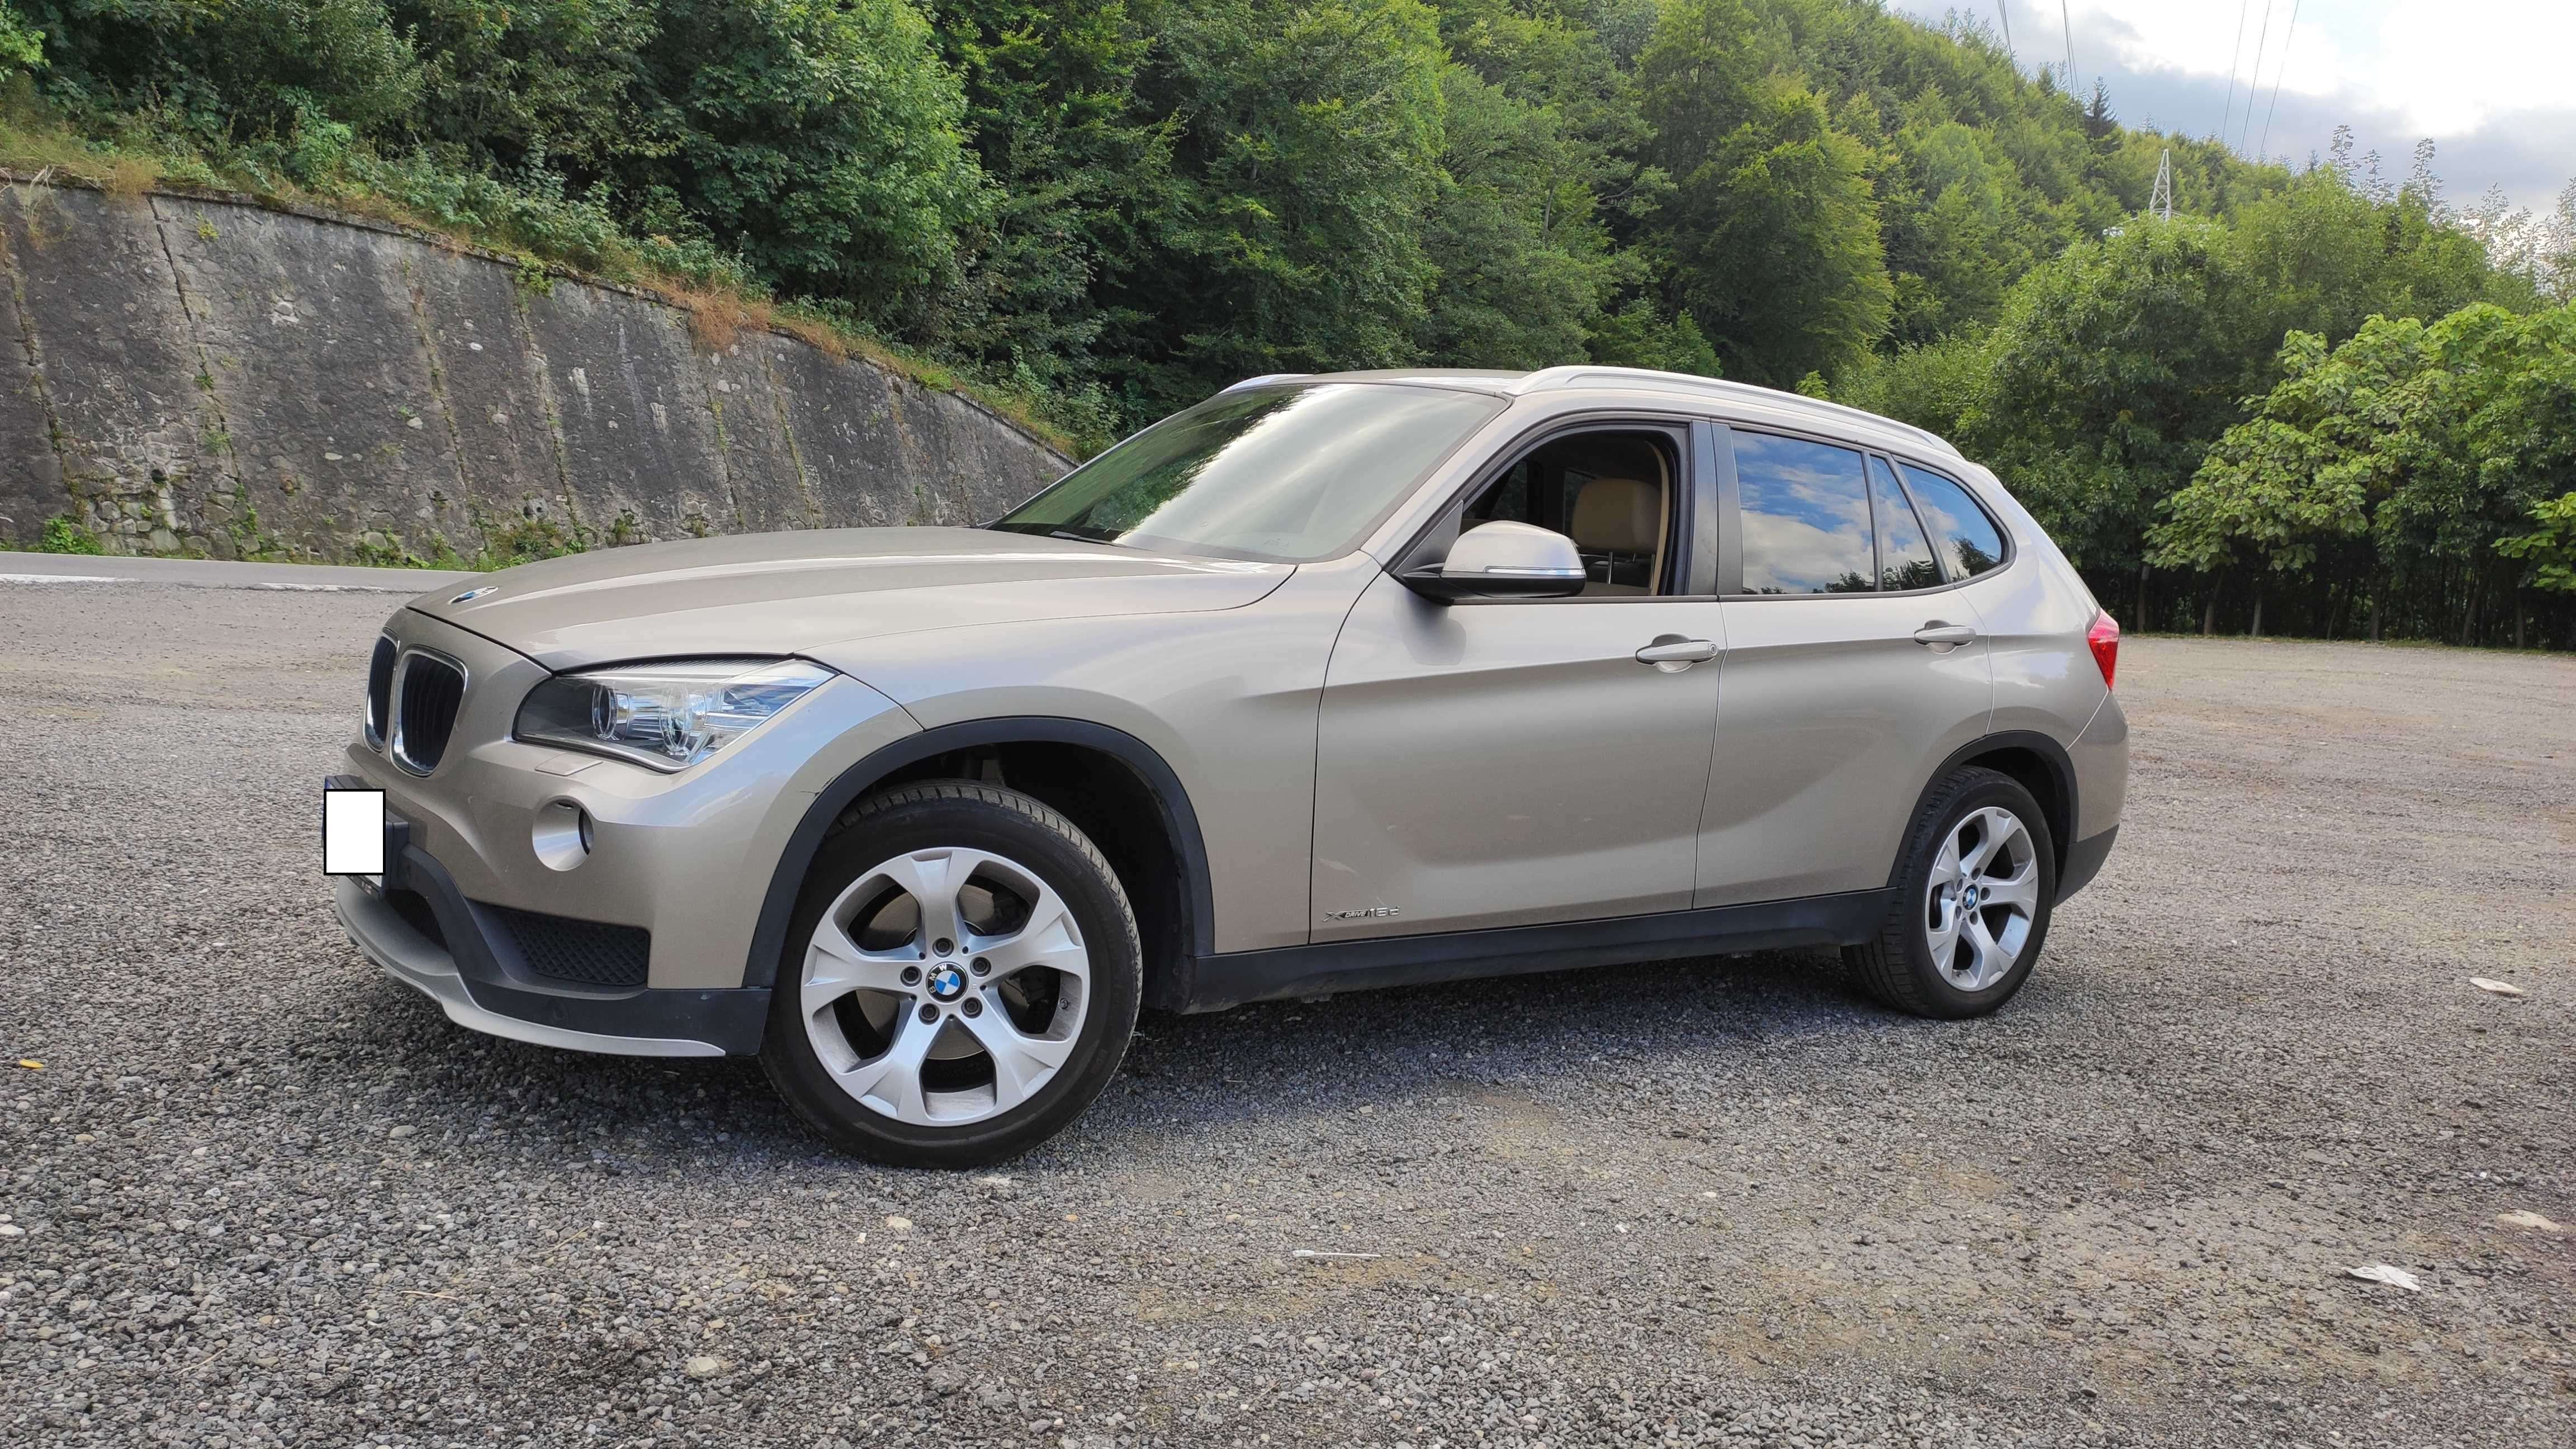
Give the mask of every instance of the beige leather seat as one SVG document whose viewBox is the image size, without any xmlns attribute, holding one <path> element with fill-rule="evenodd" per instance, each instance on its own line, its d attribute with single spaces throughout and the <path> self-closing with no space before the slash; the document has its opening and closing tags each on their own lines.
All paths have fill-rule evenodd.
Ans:
<svg viewBox="0 0 2576 1449">
<path fill-rule="evenodd" d="M 1570 521 L 1570 535 L 1580 550 L 1649 556 L 1651 580 L 1662 577 L 1668 513 L 1661 484 L 1632 478 L 1606 477 L 1589 480 L 1577 495 Z M 1586 583 L 1585 595 L 1639 595 L 1653 592 L 1652 587 L 1597 581 Z"/>
</svg>

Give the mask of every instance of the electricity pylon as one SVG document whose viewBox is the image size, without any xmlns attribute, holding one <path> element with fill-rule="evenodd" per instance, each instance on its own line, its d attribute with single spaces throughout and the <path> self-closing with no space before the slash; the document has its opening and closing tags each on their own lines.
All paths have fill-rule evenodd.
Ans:
<svg viewBox="0 0 2576 1449">
<path fill-rule="evenodd" d="M 2159 168 L 2154 181 L 2147 212 L 2169 221 L 2173 212 L 2172 178 L 2170 159 L 2170 149 L 2166 147 L 2161 154 Z"/>
</svg>

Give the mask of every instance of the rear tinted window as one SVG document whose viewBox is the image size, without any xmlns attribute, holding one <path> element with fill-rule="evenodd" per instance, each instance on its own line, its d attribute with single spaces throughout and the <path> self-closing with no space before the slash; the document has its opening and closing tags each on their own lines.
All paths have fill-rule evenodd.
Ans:
<svg viewBox="0 0 2576 1449">
<path fill-rule="evenodd" d="M 1872 503 L 1876 511 L 1879 542 L 1879 570 L 1882 589 L 1894 591 L 1936 587 L 1945 581 L 1911 505 L 1885 460 L 1873 457 L 1869 461 Z"/>
<path fill-rule="evenodd" d="M 1803 594 L 1871 591 L 1876 586 L 1871 514 L 1860 452 L 1803 440 L 1735 430 L 1733 442 L 1737 473 L 1744 592 L 1760 594 Z"/>
<path fill-rule="evenodd" d="M 1966 578 L 2000 566 L 2005 556 L 2005 543 L 2000 529 L 1959 482 L 1909 465 L 1900 465 L 1906 484 L 1919 508 L 1933 545 L 1952 579 Z"/>
</svg>

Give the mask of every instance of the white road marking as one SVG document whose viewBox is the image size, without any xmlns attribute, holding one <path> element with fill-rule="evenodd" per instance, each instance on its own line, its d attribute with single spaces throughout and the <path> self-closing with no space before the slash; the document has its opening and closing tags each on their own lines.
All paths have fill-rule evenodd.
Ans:
<svg viewBox="0 0 2576 1449">
<path fill-rule="evenodd" d="M 173 579 L 159 582 L 179 587 L 237 590 L 412 595 L 422 591 L 417 585 L 317 584 L 259 581 L 231 582 L 193 579 Z M 0 584 L 125 584 L 146 582 L 135 577 L 29 573 L 0 573 Z"/>
<path fill-rule="evenodd" d="M 319 584 L 303 584 L 272 582 L 256 582 L 242 585 L 211 585 L 215 587 L 235 587 L 256 590 L 280 591 L 385 593 L 409 595 L 420 592 L 417 588 L 368 585 Z"/>
</svg>

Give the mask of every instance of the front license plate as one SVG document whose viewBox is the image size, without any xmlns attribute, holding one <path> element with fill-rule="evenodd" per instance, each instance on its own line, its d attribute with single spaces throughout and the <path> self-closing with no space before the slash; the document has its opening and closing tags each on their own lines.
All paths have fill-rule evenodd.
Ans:
<svg viewBox="0 0 2576 1449">
<path fill-rule="evenodd" d="M 387 824 L 386 799 L 383 790 L 363 788 L 326 788 L 323 795 L 323 868 L 325 875 L 358 877 L 363 887 L 380 892 L 386 867 Z"/>
</svg>

